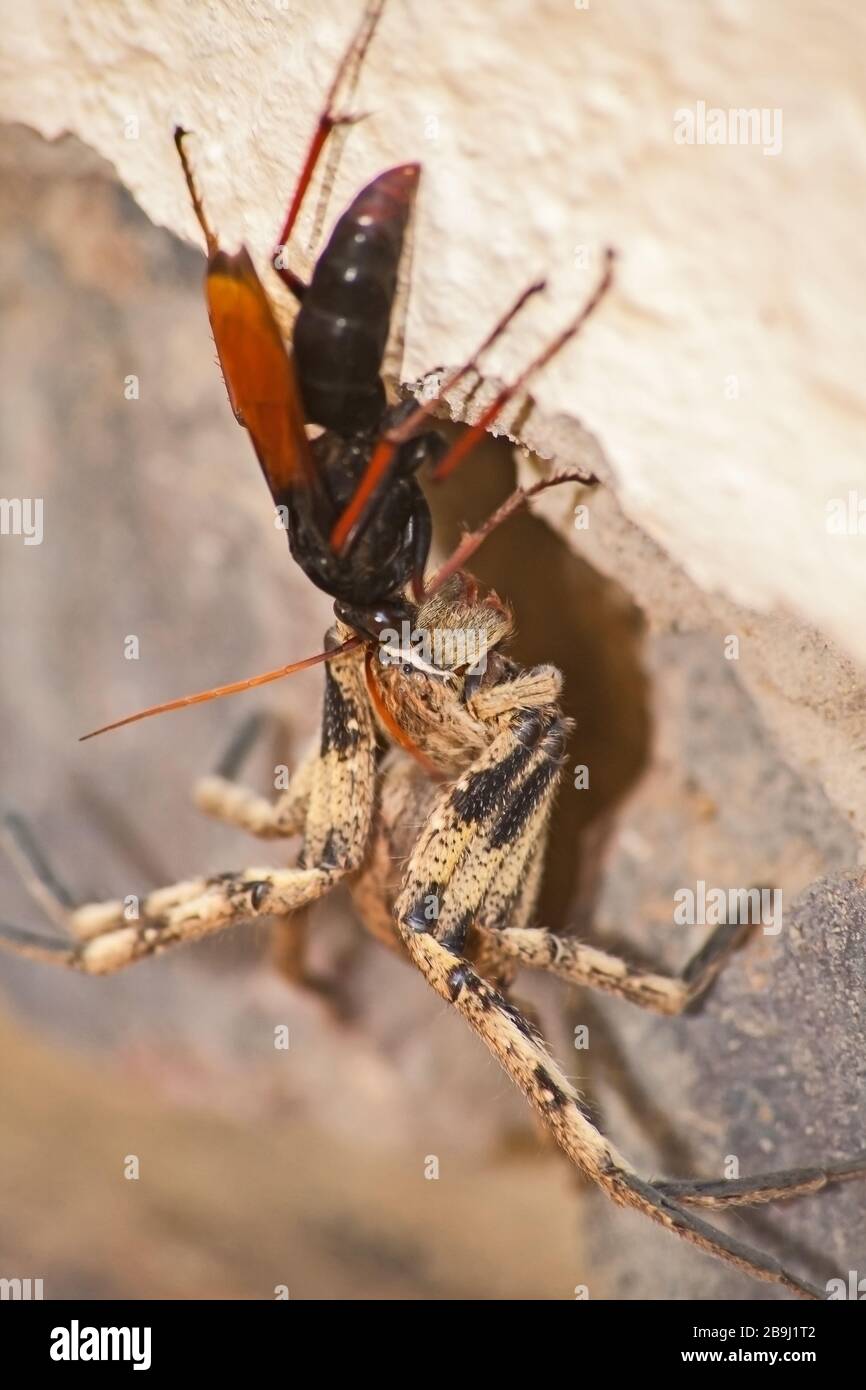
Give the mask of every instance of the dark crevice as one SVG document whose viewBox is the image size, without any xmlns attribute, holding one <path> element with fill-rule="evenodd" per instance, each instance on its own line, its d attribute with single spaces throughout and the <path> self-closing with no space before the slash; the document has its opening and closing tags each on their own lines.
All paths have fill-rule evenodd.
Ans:
<svg viewBox="0 0 866 1390">
<path fill-rule="evenodd" d="M 527 510 L 516 515 L 488 539 L 472 561 L 472 571 L 482 583 L 494 589 L 512 605 L 517 628 L 512 652 L 524 666 L 553 662 L 565 675 L 564 710 L 576 721 L 554 813 L 539 919 L 555 930 L 589 929 L 602 848 L 615 807 L 635 784 L 648 761 L 651 733 L 647 678 L 641 662 L 643 618 L 624 590 L 583 561 L 542 519 Z M 496 508 L 514 487 L 512 447 L 507 441 L 490 438 L 475 450 L 446 484 L 428 489 L 438 550 L 445 554 L 456 544 L 462 524 L 475 525 Z M 583 763 L 589 768 L 589 789 L 577 790 L 574 784 L 574 767 Z"/>
</svg>

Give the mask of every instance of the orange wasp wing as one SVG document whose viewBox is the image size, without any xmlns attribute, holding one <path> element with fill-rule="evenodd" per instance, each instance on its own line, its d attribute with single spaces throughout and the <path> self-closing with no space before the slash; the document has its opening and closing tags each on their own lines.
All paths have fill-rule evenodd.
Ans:
<svg viewBox="0 0 866 1390">
<path fill-rule="evenodd" d="M 293 362 L 280 333 L 271 305 L 245 247 L 233 255 L 217 249 L 210 255 L 206 279 L 206 297 L 213 334 L 229 398 L 236 417 L 248 431 L 275 502 L 281 502 L 287 489 L 297 486 L 316 486 L 317 477 L 306 434 L 303 406 Z"/>
</svg>

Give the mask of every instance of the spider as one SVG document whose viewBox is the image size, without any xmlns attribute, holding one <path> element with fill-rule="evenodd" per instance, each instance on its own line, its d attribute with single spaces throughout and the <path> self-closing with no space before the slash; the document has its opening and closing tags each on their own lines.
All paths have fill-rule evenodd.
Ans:
<svg viewBox="0 0 866 1390">
<path fill-rule="evenodd" d="M 744 928 L 719 927 L 678 976 L 631 968 L 623 959 L 534 923 L 548 826 L 571 724 L 560 709 L 561 675 L 552 665 L 523 669 L 507 655 L 512 613 L 496 594 L 482 592 L 463 566 L 490 530 L 540 488 L 584 476 L 564 473 L 514 495 L 427 581 L 424 572 L 430 541 L 429 511 L 413 474 L 427 460 L 445 475 L 529 374 L 499 394 L 480 422 L 449 449 L 425 426 L 431 404 L 387 407 L 379 374 L 405 224 L 419 171 L 414 164 L 387 171 L 361 192 L 339 222 L 308 287 L 276 261 L 274 265 L 301 303 L 291 358 L 283 345 L 267 298 L 246 251 L 228 258 L 210 230 L 178 136 L 177 144 L 209 253 L 207 283 L 211 319 L 232 405 L 250 435 L 276 504 L 285 507 L 291 551 L 313 581 L 335 598 L 335 620 L 319 657 L 158 708 L 174 708 L 276 678 L 317 660 L 325 666 L 320 742 L 297 769 L 288 789 L 272 802 L 236 781 L 259 721 L 246 722 L 211 775 L 197 783 L 194 802 L 206 814 L 266 840 L 302 836 L 302 848 L 292 868 L 259 867 L 181 882 L 146 894 L 132 921 L 122 900 L 75 906 L 20 817 L 6 818 L 6 839 L 38 902 L 68 930 L 65 939 L 0 926 L 0 943 L 21 954 L 99 976 L 243 921 L 288 917 L 345 883 L 363 924 L 377 939 L 405 956 L 491 1051 L 574 1165 L 620 1205 L 634 1207 L 682 1238 L 754 1276 L 810 1298 L 827 1296 L 772 1258 L 709 1224 L 694 1210 L 772 1201 L 818 1191 L 829 1184 L 866 1175 L 866 1157 L 726 1181 L 645 1181 L 598 1128 L 573 1085 L 509 994 L 518 967 L 550 972 L 569 984 L 593 987 L 664 1015 L 677 1015 L 699 999 L 744 937 Z M 382 5 L 368 9 L 338 71 L 284 229 L 286 241 L 321 147 L 340 118 L 333 101 L 342 77 L 365 53 Z M 610 281 L 610 258 L 589 305 L 530 367 L 542 366 L 592 313 Z M 346 340 L 347 297 L 366 275 L 367 319 L 355 322 L 363 342 Z M 537 287 L 532 286 L 453 380 L 467 371 Z M 310 421 L 324 430 L 310 446 L 303 427 Z"/>
</svg>

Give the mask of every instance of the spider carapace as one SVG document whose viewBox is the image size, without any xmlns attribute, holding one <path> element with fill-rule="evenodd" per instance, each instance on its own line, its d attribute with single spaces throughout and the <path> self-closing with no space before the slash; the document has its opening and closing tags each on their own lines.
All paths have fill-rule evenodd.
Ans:
<svg viewBox="0 0 866 1390">
<path fill-rule="evenodd" d="M 284 509 L 291 552 L 310 579 L 336 599 L 336 623 L 326 640 L 325 687 L 320 740 L 274 802 L 235 781 L 251 740 L 246 727 L 194 793 L 198 807 L 230 825 L 267 839 L 302 837 L 294 865 L 198 877 L 143 895 L 133 921 L 123 900 L 74 907 L 20 817 L 6 818 L 6 841 L 40 902 L 67 926 L 65 938 L 0 926 L 0 942 L 21 954 L 100 975 L 240 922 L 271 916 L 289 930 L 297 912 L 342 883 L 349 888 L 360 919 L 377 938 L 405 955 L 496 1057 L 571 1161 L 618 1203 L 632 1207 L 718 1258 L 807 1298 L 826 1294 L 769 1256 L 701 1219 L 698 1210 L 783 1199 L 866 1173 L 866 1157 L 726 1181 L 645 1182 L 597 1127 L 573 1085 L 509 994 L 517 967 L 549 971 L 571 984 L 597 988 L 665 1015 L 680 1013 L 701 994 L 742 939 L 742 929 L 720 926 L 678 977 L 631 968 L 624 960 L 535 923 L 547 828 L 569 729 L 559 705 L 561 677 L 552 665 L 523 670 L 507 654 L 511 615 L 495 594 L 483 595 L 462 566 L 487 533 L 538 488 L 585 475 L 562 473 L 512 497 L 430 579 L 425 576 L 431 519 L 415 473 L 428 460 L 442 477 L 460 460 L 517 389 L 579 330 L 610 284 L 610 254 L 596 292 L 563 331 L 448 450 L 428 425 L 431 403 L 387 406 L 380 375 L 404 237 L 418 182 L 418 165 L 401 165 L 372 180 L 340 218 L 307 286 L 285 267 L 283 252 L 320 151 L 340 117 L 336 93 L 368 48 L 382 2 L 369 8 L 337 72 L 292 201 L 273 267 L 300 302 L 290 354 L 248 252 L 224 253 L 209 225 L 188 165 L 180 130 L 175 137 L 208 253 L 206 285 L 209 314 L 232 407 L 249 433 L 276 505 Z M 470 360 L 444 383 L 443 392 L 470 368 L 538 286 L 523 293 Z M 172 708 L 287 674 L 301 664 L 159 708 Z M 295 978 L 307 980 L 295 956 Z"/>
</svg>

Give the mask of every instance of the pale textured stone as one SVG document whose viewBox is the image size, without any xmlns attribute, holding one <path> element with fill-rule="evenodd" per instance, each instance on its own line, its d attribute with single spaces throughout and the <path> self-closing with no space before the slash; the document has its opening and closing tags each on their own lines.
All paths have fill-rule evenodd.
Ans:
<svg viewBox="0 0 866 1390">
<path fill-rule="evenodd" d="M 786 609 L 817 626 L 861 659 L 866 657 L 866 536 L 831 536 L 824 527 L 827 501 L 866 488 L 859 413 L 866 318 L 862 194 L 866 173 L 866 118 L 860 98 L 864 19 L 856 0 L 813 6 L 804 0 L 716 1 L 697 6 L 685 0 L 587 0 L 588 9 L 560 0 L 522 0 L 479 8 L 449 0 L 435 7 L 394 1 L 375 39 L 354 104 L 374 114 L 351 134 L 325 214 L 327 225 L 357 186 L 387 163 L 419 158 L 424 164 L 406 342 L 405 378 L 457 361 L 530 275 L 549 273 L 551 292 L 491 356 L 489 373 L 504 377 L 566 319 L 589 289 L 598 248 L 610 241 L 621 253 L 616 292 L 585 334 L 538 380 L 534 443 L 548 451 L 564 438 L 555 417 L 579 418 L 600 440 L 624 509 L 700 586 L 758 610 Z M 170 141 L 175 121 L 195 130 L 194 158 L 212 215 L 227 243 L 244 236 L 262 261 L 275 235 L 318 104 L 360 5 L 292 0 L 231 5 L 47 0 L 6 21 L 2 114 L 52 135 L 71 129 L 107 157 L 152 219 L 190 237 L 197 235 Z M 723 109 L 761 107 L 782 112 L 781 151 L 766 155 L 760 146 L 688 146 L 674 142 L 675 110 L 701 102 Z M 578 265 L 579 247 L 589 248 L 590 268 Z M 740 399 L 725 396 L 735 376 Z"/>
</svg>

